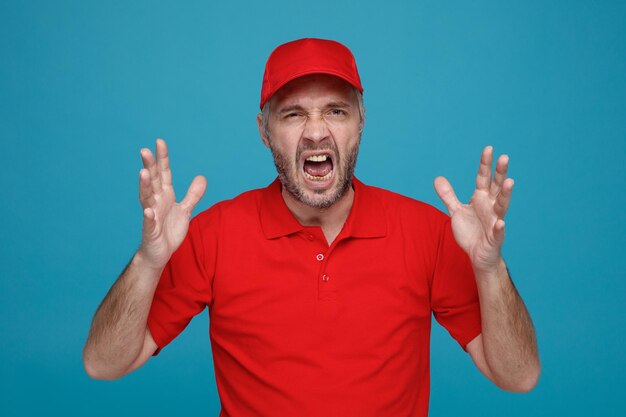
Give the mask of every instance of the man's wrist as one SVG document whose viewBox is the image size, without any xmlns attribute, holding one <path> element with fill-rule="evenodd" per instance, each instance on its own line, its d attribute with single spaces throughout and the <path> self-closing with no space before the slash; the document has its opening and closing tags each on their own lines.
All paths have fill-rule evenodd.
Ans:
<svg viewBox="0 0 626 417">
<path fill-rule="evenodd" d="M 491 266 L 478 268 L 474 266 L 474 273 L 477 280 L 483 280 L 492 281 L 502 279 L 502 277 L 508 277 L 508 269 L 505 263 L 503 257 L 499 256 L 497 261 Z"/>
<path fill-rule="evenodd" d="M 165 266 L 166 265 L 156 265 L 148 259 L 140 247 L 135 254 L 131 262 L 132 267 L 140 271 L 144 271 L 152 275 L 158 275 L 159 277 Z"/>
</svg>

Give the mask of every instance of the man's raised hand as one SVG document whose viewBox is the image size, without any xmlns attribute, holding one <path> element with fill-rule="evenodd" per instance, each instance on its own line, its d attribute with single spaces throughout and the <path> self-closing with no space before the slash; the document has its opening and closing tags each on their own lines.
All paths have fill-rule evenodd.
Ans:
<svg viewBox="0 0 626 417">
<path fill-rule="evenodd" d="M 476 183 L 476 188 L 469 204 L 463 204 L 458 200 L 450 183 L 443 177 L 436 177 L 434 184 L 437 193 L 446 206 L 452 220 L 452 228 L 455 239 L 459 245 L 469 256 L 475 269 L 486 271 L 496 267 L 500 259 L 500 252 L 504 237 L 505 222 L 504 217 L 508 209 L 514 183 L 512 179 L 506 177 L 509 159 L 507 155 L 503 155 L 498 158 L 495 174 L 491 177 L 493 148 L 488 145 L 482 152 Z"/>
<path fill-rule="evenodd" d="M 173 187 L 167 146 L 164 140 L 157 138 L 156 147 L 156 159 L 150 150 L 145 148 L 140 151 L 144 168 L 140 170 L 139 195 L 143 211 L 142 241 L 138 253 L 150 267 L 157 269 L 163 268 L 173 253 L 180 245 L 186 236 L 192 212 L 195 206 L 203 196 L 207 185 L 206 179 L 202 176 L 195 177 L 182 201 L 177 203 Z"/>
</svg>

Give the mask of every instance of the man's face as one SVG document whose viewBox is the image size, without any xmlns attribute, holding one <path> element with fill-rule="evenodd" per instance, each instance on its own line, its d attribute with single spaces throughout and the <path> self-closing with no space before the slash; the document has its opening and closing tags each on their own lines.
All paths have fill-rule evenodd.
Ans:
<svg viewBox="0 0 626 417">
<path fill-rule="evenodd" d="M 295 199 L 311 207 L 320 208 L 328 208 L 340 199 L 350 187 L 356 162 L 360 140 L 362 123 L 356 93 L 351 85 L 339 78 L 321 74 L 302 77 L 292 81 L 280 89 L 271 99 L 268 129 L 269 137 L 266 137 L 260 128 L 264 143 L 270 148 L 283 188 Z"/>
</svg>

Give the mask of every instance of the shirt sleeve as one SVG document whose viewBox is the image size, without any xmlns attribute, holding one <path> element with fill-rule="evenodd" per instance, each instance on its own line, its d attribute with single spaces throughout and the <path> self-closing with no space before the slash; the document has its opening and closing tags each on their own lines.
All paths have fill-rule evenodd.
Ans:
<svg viewBox="0 0 626 417">
<path fill-rule="evenodd" d="M 440 233 L 431 292 L 432 309 L 436 319 L 465 350 L 468 343 L 481 333 L 480 307 L 474 274 L 469 258 L 456 242 L 451 227 L 451 221 L 448 216 Z"/>
<path fill-rule="evenodd" d="M 147 322 L 149 329 L 158 348 L 154 356 L 184 330 L 193 317 L 203 311 L 206 306 L 212 305 L 213 298 L 212 291 L 212 285 L 217 245 L 217 232 L 219 228 L 217 210 L 213 208 L 191 220 L 187 235 L 181 245 L 173 254 L 163 271 L 156 289 L 153 299 Z"/>
</svg>

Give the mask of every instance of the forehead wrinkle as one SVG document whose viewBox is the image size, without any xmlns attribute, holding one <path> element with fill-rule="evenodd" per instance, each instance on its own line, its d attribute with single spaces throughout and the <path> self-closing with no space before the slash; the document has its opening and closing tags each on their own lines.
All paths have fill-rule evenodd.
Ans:
<svg viewBox="0 0 626 417">
<path fill-rule="evenodd" d="M 355 94 L 352 87 L 348 83 L 333 76 L 327 75 L 314 74 L 296 79 L 288 83 L 276 92 L 274 96 L 274 103 L 278 104 L 277 109 L 281 110 L 289 106 L 296 105 L 306 108 L 309 103 L 314 102 L 322 98 L 330 102 L 346 103 L 348 101 L 356 100 Z M 329 106 L 326 102 L 322 107 Z"/>
</svg>

